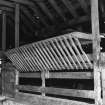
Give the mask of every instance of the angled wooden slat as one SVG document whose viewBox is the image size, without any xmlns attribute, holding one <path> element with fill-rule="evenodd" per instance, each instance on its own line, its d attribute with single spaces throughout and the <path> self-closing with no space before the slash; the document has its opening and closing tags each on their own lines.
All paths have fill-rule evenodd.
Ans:
<svg viewBox="0 0 105 105">
<path fill-rule="evenodd" d="M 81 69 L 83 69 L 83 68 L 78 59 L 76 55 L 75 54 L 75 53 L 69 44 L 69 43 L 64 36 L 64 40 L 67 46 L 74 57 Z"/>
<path fill-rule="evenodd" d="M 80 58 L 85 68 L 88 69 L 87 65 L 86 64 L 79 51 L 74 42 L 72 38 L 70 38 L 71 43 L 76 52 Z"/>
<path fill-rule="evenodd" d="M 25 59 L 24 60 L 24 55 L 19 56 L 21 53 L 22 55 L 22 51 L 19 49 L 15 50 L 18 52 L 17 55 L 18 56 L 20 57 L 20 60 L 24 63 L 20 63 L 22 64 L 23 67 L 24 65 L 24 71 L 28 71 L 27 63 Z"/>
<path fill-rule="evenodd" d="M 36 45 L 38 49 L 41 54 L 41 58 L 46 66 L 47 66 L 48 70 L 51 70 L 52 68 L 52 66 L 45 55 L 42 49 L 41 50 L 42 46 Z"/>
<path fill-rule="evenodd" d="M 47 70 L 47 68 L 45 64 L 43 63 L 46 63 L 42 61 L 40 52 L 38 50 L 35 46 L 34 44 L 33 47 L 34 48 L 37 55 L 38 60 L 40 61 L 42 67 L 43 67 L 42 71 L 45 70 Z"/>
<path fill-rule="evenodd" d="M 53 64 L 54 62 L 55 68 L 59 69 L 60 67 L 55 58 L 52 54 L 49 48 L 47 47 L 46 43 L 44 43 L 42 42 L 45 48 L 48 53 L 48 55 L 51 57 Z"/>
<path fill-rule="evenodd" d="M 78 17 L 77 11 L 76 13 L 75 7 L 73 7 L 71 3 L 69 2 L 71 1 L 66 0 L 62 0 L 62 1 L 64 4 L 68 9 L 75 19 L 76 18 Z"/>
<path fill-rule="evenodd" d="M 62 63 L 59 58 L 56 54 L 54 50 L 51 46 L 49 42 L 47 42 L 48 47 L 53 55 L 53 56 L 57 62 L 60 68 L 64 68 L 64 66 L 62 66 Z"/>
<path fill-rule="evenodd" d="M 65 22 L 66 19 L 58 5 L 56 4 L 55 0 L 48 0 L 49 2 L 56 11 L 61 18 L 62 16 L 62 18 Z"/>
<path fill-rule="evenodd" d="M 42 67 L 41 69 L 40 67 L 37 61 L 36 62 L 36 58 L 34 58 L 34 55 L 31 49 L 32 48 L 27 48 L 29 57 L 32 61 L 33 67 L 34 67 L 33 70 L 37 71 L 41 71 Z"/>
<path fill-rule="evenodd" d="M 26 59 L 27 63 L 28 61 L 29 67 L 31 67 L 31 70 L 29 71 L 35 71 L 33 70 L 37 71 L 37 68 L 33 65 L 35 65 L 31 56 L 28 50 L 24 47 L 23 47 L 22 51 L 26 52 L 24 53 L 26 56 L 27 57 L 23 59 Z"/>
<path fill-rule="evenodd" d="M 80 43 L 78 39 L 76 38 L 74 38 L 81 51 L 83 55 L 84 55 L 87 60 L 87 61 L 90 66 L 91 68 L 92 66 L 92 64 L 89 59 L 85 52 L 84 52 Z"/>
<path fill-rule="evenodd" d="M 55 41 L 60 52 L 61 52 L 64 59 L 66 63 L 68 63 L 71 69 L 75 69 L 74 68 L 70 62 L 68 58 L 65 54 L 65 53 L 56 39 L 53 41 Z"/>
<path fill-rule="evenodd" d="M 63 38 L 60 40 L 61 44 L 61 45 L 67 54 L 67 55 L 70 60 L 74 65 L 75 68 L 78 68 L 75 62 L 72 57 L 69 53 L 68 49 L 66 47 L 66 43 L 65 46 L 63 40 L 62 42 Z"/>
<path fill-rule="evenodd" d="M 50 56 L 48 55 L 47 51 L 43 48 L 44 46 L 43 47 L 41 43 L 40 42 L 40 47 L 43 53 L 46 60 L 49 65 L 49 66 L 52 70 L 55 69 L 56 69 L 56 68 L 52 61 Z"/>
<path fill-rule="evenodd" d="M 56 45 L 54 45 L 53 39 L 51 42 L 50 42 L 54 50 L 54 51 L 58 56 L 59 61 L 63 64 L 60 66 L 64 66 L 67 70 L 68 69 L 67 65 L 61 54 L 61 51 L 60 53 Z"/>
<path fill-rule="evenodd" d="M 29 49 L 30 53 L 31 54 L 36 66 L 37 66 L 38 70 L 42 71 L 43 69 L 43 65 L 42 67 L 39 59 L 40 58 L 37 58 L 36 54 L 33 50 L 33 49 L 32 45 Z"/>
</svg>

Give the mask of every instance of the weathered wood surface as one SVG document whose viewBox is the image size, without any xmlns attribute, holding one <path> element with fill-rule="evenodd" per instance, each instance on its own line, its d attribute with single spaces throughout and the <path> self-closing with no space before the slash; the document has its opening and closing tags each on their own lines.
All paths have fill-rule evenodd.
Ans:
<svg viewBox="0 0 105 105">
<path fill-rule="evenodd" d="M 91 0 L 91 19 L 92 23 L 91 21 L 92 25 L 92 29 L 93 43 L 93 62 L 94 68 L 93 66 L 94 70 L 94 84 L 95 98 L 95 105 L 102 105 L 101 92 L 101 80 L 100 79 L 101 75 L 99 74 L 101 74 L 100 63 L 99 65 L 100 59 L 100 37 L 99 22 L 99 12 L 98 1 L 100 0 Z"/>
<path fill-rule="evenodd" d="M 59 78 L 66 79 L 93 79 L 93 72 L 49 72 L 49 74 L 47 78 L 56 78 L 61 79 Z M 39 72 L 40 73 L 35 72 L 37 73 L 19 73 L 19 77 L 24 78 L 41 78 L 41 73 Z"/>
<path fill-rule="evenodd" d="M 17 89 L 25 91 L 38 92 L 42 93 L 46 94 L 44 93 L 49 94 L 57 95 L 66 96 L 78 97 L 87 98 L 94 99 L 94 91 L 88 90 L 84 90 L 70 89 L 59 88 L 49 87 L 45 87 L 33 86 L 20 85 L 16 86 L 17 88 Z"/>
<path fill-rule="evenodd" d="M 101 71 L 102 83 L 102 95 L 103 99 L 102 97 L 103 105 L 105 104 L 105 54 L 103 52 L 101 55 L 100 67 L 101 65 Z"/>
<path fill-rule="evenodd" d="M 2 95 L 5 96 L 10 97 L 14 97 L 15 93 L 15 89 L 16 75 L 16 71 L 15 73 L 16 68 L 14 67 L 12 66 L 14 65 L 8 64 L 7 65 L 3 65 L 2 72 L 1 71 L 2 81 Z"/>
<path fill-rule="evenodd" d="M 10 99 L 17 102 L 25 103 L 23 104 L 28 105 L 93 105 L 95 104 L 91 104 L 83 102 L 76 101 L 64 99 L 54 98 L 49 97 L 45 96 L 34 95 L 25 93 L 17 93 L 17 96 L 16 94 L 15 99 Z"/>
</svg>

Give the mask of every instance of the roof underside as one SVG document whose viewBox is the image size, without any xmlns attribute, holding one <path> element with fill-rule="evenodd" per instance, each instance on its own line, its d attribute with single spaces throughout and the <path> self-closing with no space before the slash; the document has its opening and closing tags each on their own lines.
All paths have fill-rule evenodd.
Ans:
<svg viewBox="0 0 105 105">
<path fill-rule="evenodd" d="M 91 16 L 90 8 L 90 4 L 89 0 L 0 0 L 0 9 L 4 11 L 2 12 L 6 12 L 7 18 L 7 47 L 9 48 L 14 47 L 14 43 L 15 27 L 14 28 L 15 20 L 15 7 L 16 3 L 19 3 L 20 5 L 20 45 L 35 41 L 41 40 L 52 36 L 57 35 L 68 32 L 77 31 L 87 32 L 91 32 L 91 23 L 90 14 Z M 100 0 L 99 3 L 100 18 L 102 24 L 104 24 L 104 19 L 105 15 L 104 14 L 105 8 L 104 3 L 105 5 L 105 1 L 104 0 Z M 2 14 L 0 17 L 1 22 L 0 23 L 2 23 Z M 101 28 L 102 30 L 103 32 L 103 28 Z M 0 29 L 1 31 L 1 27 Z M 104 25 L 103 26 L 104 28 Z"/>
</svg>

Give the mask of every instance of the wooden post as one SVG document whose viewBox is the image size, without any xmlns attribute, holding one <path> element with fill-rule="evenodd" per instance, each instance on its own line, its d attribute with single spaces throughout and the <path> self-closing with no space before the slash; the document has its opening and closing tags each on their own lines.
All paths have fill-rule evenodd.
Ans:
<svg viewBox="0 0 105 105">
<path fill-rule="evenodd" d="M 102 81 L 102 96 L 103 100 L 102 98 L 103 105 L 105 105 L 105 54 L 103 52 L 101 55 L 101 64 L 100 62 L 101 66 L 102 74 L 101 72 Z"/>
<path fill-rule="evenodd" d="M 94 68 L 94 84 L 95 98 L 95 105 L 101 105 L 102 104 L 101 93 L 101 78 L 100 80 L 101 73 L 100 64 L 99 66 L 100 62 L 99 64 L 100 58 L 100 39 L 99 24 L 99 15 L 98 11 L 99 13 L 98 8 L 98 0 L 91 0 L 91 13 L 92 27 L 93 42 L 93 54 Z"/>
<path fill-rule="evenodd" d="M 19 4 L 16 4 L 15 13 L 15 47 L 19 47 Z"/>
<path fill-rule="evenodd" d="M 42 96 L 45 96 L 45 89 L 44 91 L 45 87 L 45 71 L 42 71 L 41 73 L 42 85 Z"/>
<path fill-rule="evenodd" d="M 6 13 L 4 11 L 2 14 L 2 50 L 5 51 L 6 49 Z"/>
</svg>

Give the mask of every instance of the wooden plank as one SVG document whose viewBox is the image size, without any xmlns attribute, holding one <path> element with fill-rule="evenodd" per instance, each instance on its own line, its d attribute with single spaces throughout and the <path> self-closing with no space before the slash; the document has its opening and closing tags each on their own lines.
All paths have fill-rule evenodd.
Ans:
<svg viewBox="0 0 105 105">
<path fill-rule="evenodd" d="M 93 73 L 91 72 L 50 72 L 49 74 L 49 78 L 63 79 L 93 79 Z M 41 78 L 41 73 L 19 73 L 19 77 L 22 78 Z"/>
<path fill-rule="evenodd" d="M 4 11 L 2 14 L 2 20 L 3 18 L 2 25 L 2 49 L 3 51 L 6 50 L 6 13 Z"/>
<path fill-rule="evenodd" d="M 45 96 L 45 97 L 39 95 L 35 95 L 24 93 L 17 93 L 16 97 L 14 98 L 16 99 L 10 99 L 17 102 L 25 103 L 27 105 L 93 105 L 95 104 L 91 104 L 83 102 L 76 101 L 64 99 L 54 98 Z"/>
<path fill-rule="evenodd" d="M 100 78 L 101 74 L 100 76 L 101 71 L 99 62 L 100 60 L 100 38 L 99 23 L 99 15 L 98 11 L 99 13 L 98 8 L 98 0 L 91 0 L 91 13 L 92 27 L 93 42 L 93 56 L 94 70 L 94 84 L 95 98 L 95 105 L 102 105 L 101 94 L 101 82 Z"/>
<path fill-rule="evenodd" d="M 101 72 L 102 82 L 102 98 L 103 96 L 102 101 L 104 105 L 105 103 L 105 53 L 101 53 L 101 60 L 100 65 L 101 63 L 101 68 L 102 74 Z"/>
<path fill-rule="evenodd" d="M 16 4 L 15 13 L 15 47 L 19 47 L 19 13 L 20 9 L 19 8 L 19 4 Z"/>
<path fill-rule="evenodd" d="M 46 87 L 32 86 L 19 85 L 18 87 L 17 85 L 17 89 L 24 91 L 39 92 L 43 92 L 44 93 L 43 97 L 44 96 L 46 92 L 46 94 L 58 95 L 65 96 L 78 97 L 85 98 L 94 99 L 94 91 L 88 90 L 84 90 L 70 89 L 58 88 L 50 87 Z"/>
<path fill-rule="evenodd" d="M 42 88 L 44 89 L 46 84 L 45 77 L 45 71 L 42 71 L 41 74 L 42 84 Z M 43 90 L 41 91 L 43 97 L 44 95 L 45 97 L 45 91 Z"/>
<path fill-rule="evenodd" d="M 58 88 L 46 87 L 45 90 L 46 93 L 51 94 L 65 96 L 78 97 L 85 98 L 94 99 L 94 91 L 87 90 L 83 90 L 69 89 L 63 89 L 65 88 L 61 89 L 63 88 Z"/>
</svg>

